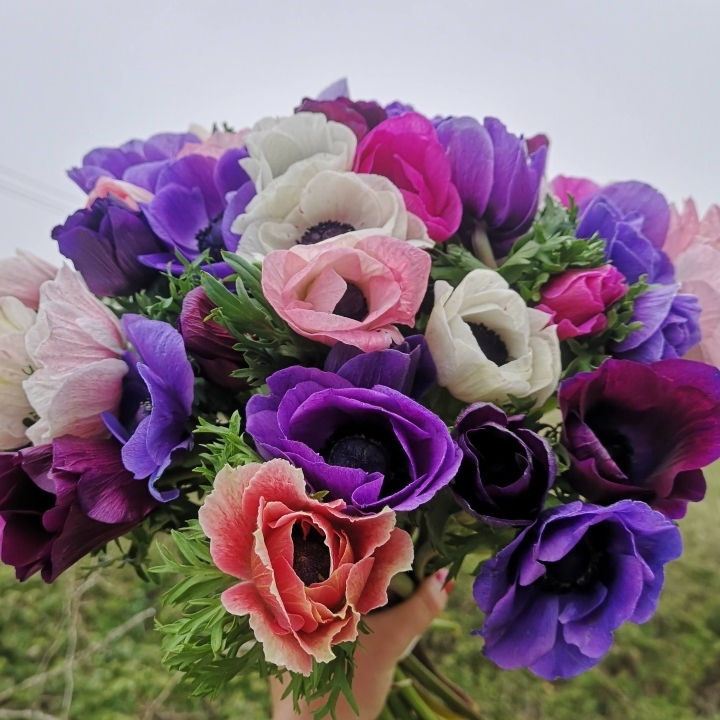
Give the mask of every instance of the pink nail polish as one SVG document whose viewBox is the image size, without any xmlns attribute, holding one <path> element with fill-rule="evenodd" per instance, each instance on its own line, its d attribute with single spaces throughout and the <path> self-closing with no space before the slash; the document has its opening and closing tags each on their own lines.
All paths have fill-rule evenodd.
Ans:
<svg viewBox="0 0 720 720">
<path fill-rule="evenodd" d="M 440 587 L 444 586 L 444 585 L 449 573 L 449 568 L 443 568 L 434 573 L 434 577 L 436 581 Z"/>
</svg>

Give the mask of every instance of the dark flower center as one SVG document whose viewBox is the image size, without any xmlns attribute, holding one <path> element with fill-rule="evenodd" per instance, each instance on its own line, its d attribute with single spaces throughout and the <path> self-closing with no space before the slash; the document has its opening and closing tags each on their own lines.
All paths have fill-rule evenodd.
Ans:
<svg viewBox="0 0 720 720">
<path fill-rule="evenodd" d="M 629 479 L 632 475 L 634 463 L 634 448 L 629 438 L 618 430 L 617 426 L 613 421 L 614 414 L 611 407 L 601 404 L 592 409 L 585 417 L 585 422 L 602 445 L 620 471 Z"/>
<path fill-rule="evenodd" d="M 353 232 L 356 228 L 349 224 L 332 220 L 322 222 L 311 227 L 305 232 L 299 241 L 299 244 L 309 245 L 317 243 L 349 232 Z"/>
<path fill-rule="evenodd" d="M 328 464 L 343 467 L 360 469 L 368 473 L 378 472 L 384 476 L 381 496 L 386 497 L 392 495 L 407 486 L 409 481 L 408 460 L 404 449 L 392 431 L 380 427 L 356 424 L 344 426 L 335 431 L 328 440 L 321 454 Z"/>
<path fill-rule="evenodd" d="M 225 248 L 222 232 L 222 222 L 223 214 L 219 213 L 211 222 L 208 226 L 201 230 L 196 235 L 197 244 L 199 252 L 209 251 L 209 256 L 213 261 L 218 262 L 222 261 L 222 257 L 221 253 Z"/>
<path fill-rule="evenodd" d="M 519 470 L 519 461 L 522 462 L 523 452 L 520 443 L 510 434 L 492 427 L 484 427 L 468 434 L 468 439 L 471 443 L 478 461 L 480 478 L 484 486 L 506 487 L 518 480 Z"/>
<path fill-rule="evenodd" d="M 331 561 L 329 549 L 325 543 L 323 535 L 308 523 L 295 523 L 292 530 L 293 554 L 293 570 L 306 586 L 327 580 L 330 575 L 331 567 Z"/>
<path fill-rule="evenodd" d="M 544 590 L 556 594 L 564 594 L 588 590 L 599 580 L 605 579 L 608 574 L 608 564 L 607 545 L 608 539 L 607 528 L 603 527 L 604 522 L 590 527 L 574 547 L 560 560 L 553 562 L 543 562 L 546 570 L 540 581 Z"/>
<path fill-rule="evenodd" d="M 361 289 L 352 283 L 348 282 L 346 291 L 337 304 L 333 311 L 333 314 L 358 321 L 362 321 L 367 317 L 369 310 L 367 301 Z"/>
<path fill-rule="evenodd" d="M 497 333 L 481 323 L 467 322 L 470 328 L 472 333 L 484 355 L 492 362 L 499 366 L 505 365 L 511 360 L 506 346 L 503 340 Z"/>
</svg>

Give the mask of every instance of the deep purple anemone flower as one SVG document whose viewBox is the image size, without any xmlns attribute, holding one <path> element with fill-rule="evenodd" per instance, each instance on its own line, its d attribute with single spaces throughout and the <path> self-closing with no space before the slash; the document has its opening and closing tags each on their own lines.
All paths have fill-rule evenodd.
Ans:
<svg viewBox="0 0 720 720">
<path fill-rule="evenodd" d="M 503 411 L 490 403 L 478 403 L 468 407 L 458 418 L 453 433 L 463 454 L 462 462 L 451 489 L 463 508 L 476 517 L 492 524 L 512 526 L 524 526 L 534 522 L 542 509 L 547 493 L 555 478 L 557 465 L 554 453 L 548 442 L 535 433 L 523 427 L 524 416 L 507 417 Z"/>
<path fill-rule="evenodd" d="M 279 371 L 268 378 L 269 396 L 254 395 L 247 404 L 247 431 L 254 439 L 260 453 L 266 459 L 283 458 L 302 469 L 312 492 L 328 490 L 330 499 L 343 499 L 358 512 L 379 512 L 385 505 L 397 510 L 415 509 L 429 500 L 452 479 L 460 462 L 460 451 L 452 440 L 445 424 L 429 410 L 397 390 L 381 384 L 365 387 L 364 380 L 376 381 L 378 364 L 384 365 L 387 377 L 404 386 L 406 382 L 393 366 L 403 353 L 387 350 L 359 356 L 341 367 L 337 374 L 298 366 Z"/>
<path fill-rule="evenodd" d="M 563 418 L 562 442 L 572 459 L 568 478 L 575 489 L 592 502 L 607 504 L 626 498 L 645 501 L 671 519 L 684 517 L 688 501 L 702 501 L 706 490 L 706 483 L 701 469 L 720 458 L 720 371 L 708 365 L 688 360 L 665 360 L 648 366 L 625 360 L 608 359 L 595 372 L 579 374 L 562 383 L 559 393 L 559 403 Z"/>
<path fill-rule="evenodd" d="M 330 120 L 341 123 L 349 127 L 360 140 L 371 130 L 387 118 L 387 113 L 379 104 L 373 101 L 353 101 L 346 97 L 340 97 L 330 100 L 315 100 L 308 98 L 304 98 L 301 104 L 295 109 L 295 113 L 304 112 L 322 113 Z"/>
<path fill-rule="evenodd" d="M 104 199 L 96 199 L 90 208 L 78 210 L 61 225 L 56 226 L 52 232 L 52 238 L 57 241 L 60 252 L 72 261 L 75 267 L 83 276 L 91 292 L 104 297 L 129 296 L 147 287 L 158 273 L 139 261 L 139 256 L 163 251 L 163 245 L 152 231 L 141 213 L 135 212 L 112 194 Z"/>
<path fill-rule="evenodd" d="M 644 503 L 625 500 L 606 508 L 576 502 L 545 511 L 535 524 L 526 529 L 494 558 L 486 562 L 475 582 L 473 592 L 476 602 L 486 616 L 480 635 L 485 639 L 484 654 L 503 669 L 529 668 L 533 673 L 548 680 L 573 677 L 596 665 L 612 645 L 614 631 L 627 621 L 639 624 L 647 622 L 656 610 L 664 579 L 664 565 L 682 555 L 682 541 L 678 528 L 659 513 L 653 511 Z"/>
<path fill-rule="evenodd" d="M 53 582 L 59 575 L 89 552 L 126 533 L 141 521 L 156 505 L 145 484 L 134 479 L 122 464 L 119 444 L 114 440 L 91 440 L 64 436 L 48 444 L 11 453 L 0 453 L 0 561 L 15 567 L 17 578 L 23 581 L 40 570 L 44 582 Z"/>
<path fill-rule="evenodd" d="M 82 167 L 69 170 L 68 175 L 85 193 L 90 193 L 101 176 L 130 182 L 152 192 L 154 180 L 159 172 L 171 159 L 175 158 L 186 143 L 200 143 L 199 137 L 191 133 L 161 133 L 153 136 L 145 141 L 134 139 L 116 148 L 108 147 L 95 148 L 83 157 Z"/>
<path fill-rule="evenodd" d="M 365 353 L 359 348 L 338 342 L 330 351 L 324 365 L 324 371 L 338 374 L 349 380 L 356 386 L 370 388 L 377 384 L 396 390 L 414 399 L 418 400 L 435 385 L 437 378 L 436 368 L 424 335 L 414 335 L 405 339 L 403 343 L 384 351 L 369 353 Z"/>
<path fill-rule="evenodd" d="M 165 502 L 175 499 L 180 494 L 176 488 L 161 492 L 155 485 L 177 454 L 192 447 L 192 437 L 185 426 L 191 414 L 194 394 L 194 375 L 180 334 L 168 323 L 148 319 L 137 315 L 125 314 L 121 321 L 123 331 L 137 354 L 126 352 L 123 357 L 130 367 L 123 381 L 123 393 L 119 417 L 106 413 L 102 415 L 108 428 L 123 445 L 122 458 L 124 466 L 138 479 L 147 479 L 150 492 L 158 501 Z"/>
<path fill-rule="evenodd" d="M 247 381 L 241 378 L 231 376 L 233 372 L 246 366 L 243 355 L 233 348 L 238 342 L 228 331 L 213 320 L 206 320 L 215 307 L 202 287 L 194 288 L 184 299 L 181 313 L 178 319 L 178 329 L 183 339 L 187 351 L 196 361 L 200 367 L 204 376 L 218 385 L 237 392 L 247 388 Z"/>
<path fill-rule="evenodd" d="M 223 250 L 236 251 L 239 237 L 229 230 L 233 220 L 241 213 L 255 193 L 254 185 L 239 164 L 240 159 L 247 156 L 246 148 L 229 148 L 219 159 L 199 154 L 188 155 L 169 164 L 160 171 L 154 188 L 155 196 L 151 202 L 143 206 L 143 211 L 152 229 L 167 246 L 167 252 L 142 256 L 141 260 L 152 268 L 164 269 L 170 264 L 173 272 L 181 273 L 185 268 L 176 259 L 175 252 L 179 251 L 188 261 L 196 260 L 204 251 L 208 252 L 214 273 L 220 277 L 229 275 L 232 271 L 222 260 L 221 254 Z"/>
<path fill-rule="evenodd" d="M 476 229 L 486 232 L 494 253 L 498 258 L 507 255 L 514 241 L 530 229 L 538 208 L 540 189 L 547 156 L 547 139 L 527 141 L 510 133 L 500 121 L 494 118 L 486 118 L 482 124 L 470 117 L 451 118 L 436 122 L 438 139 L 445 148 L 452 168 L 452 179 L 460 194 L 464 212 L 460 233 L 463 241 L 475 250 L 473 239 Z"/>
<path fill-rule="evenodd" d="M 642 327 L 620 343 L 614 343 L 610 347 L 613 357 L 648 364 L 666 359 L 681 358 L 701 341 L 700 316 L 701 309 L 697 297 L 691 294 L 679 293 L 680 285 L 671 284 L 654 287 L 637 297 L 634 303 L 632 320 L 642 322 Z"/>
</svg>

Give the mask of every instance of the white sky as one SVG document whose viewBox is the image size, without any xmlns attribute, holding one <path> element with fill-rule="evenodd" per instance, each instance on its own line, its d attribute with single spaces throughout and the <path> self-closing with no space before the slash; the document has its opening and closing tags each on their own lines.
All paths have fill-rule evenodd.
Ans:
<svg viewBox="0 0 720 720">
<path fill-rule="evenodd" d="M 579 174 L 603 181 L 632 178 L 649 181 L 675 202 L 692 194 L 703 208 L 720 197 L 720 2 L 713 0 L 367 0 L 352 3 L 345 0 L 74 0 L 0 0 L 0 255 L 18 245 L 51 256 L 56 252 L 49 230 L 82 203 L 82 195 L 63 174 L 90 149 L 165 130 L 185 130 L 190 122 L 224 121 L 241 128 L 265 115 L 287 115 L 304 95 L 312 96 L 340 76 L 348 76 L 354 99 L 405 100 L 427 114 L 495 115 L 517 133 L 545 132 L 551 137 L 550 173 Z M 13 193 L 29 191 L 13 171 L 37 180 L 29 190 L 57 207 L 22 201 Z"/>
</svg>

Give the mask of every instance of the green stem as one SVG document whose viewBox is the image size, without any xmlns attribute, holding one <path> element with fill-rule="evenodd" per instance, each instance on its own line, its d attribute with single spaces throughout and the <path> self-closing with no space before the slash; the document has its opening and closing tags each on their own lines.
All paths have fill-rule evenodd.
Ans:
<svg viewBox="0 0 720 720">
<path fill-rule="evenodd" d="M 377 720 L 395 720 L 395 718 L 389 709 L 387 704 L 382 710 Z"/>
<path fill-rule="evenodd" d="M 420 685 L 436 696 L 453 712 L 469 720 L 482 720 L 480 714 L 466 703 L 463 698 L 448 687 L 443 682 L 412 654 L 399 663 L 405 673 L 416 680 Z"/>
<path fill-rule="evenodd" d="M 420 696 L 412 684 L 403 684 L 398 687 L 399 691 L 415 711 L 421 720 L 438 720 L 437 716 L 433 710 L 428 706 Z M 396 672 L 396 681 L 401 682 L 407 679 L 399 668 Z"/>
<path fill-rule="evenodd" d="M 408 712 L 404 705 L 400 695 L 396 692 L 391 692 L 387 699 L 387 706 L 392 714 L 393 720 L 413 720 L 410 717 Z"/>
</svg>

